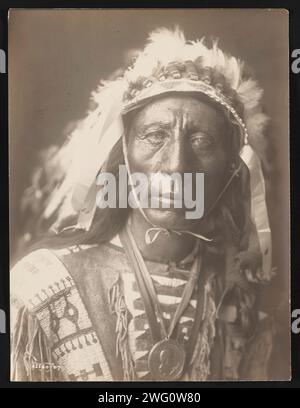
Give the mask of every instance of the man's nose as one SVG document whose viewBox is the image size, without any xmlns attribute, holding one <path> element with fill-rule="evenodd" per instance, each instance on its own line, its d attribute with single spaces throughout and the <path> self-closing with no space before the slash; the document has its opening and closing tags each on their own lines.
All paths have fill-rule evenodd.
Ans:
<svg viewBox="0 0 300 408">
<path fill-rule="evenodd" d="M 162 161 L 162 167 L 161 171 L 171 174 L 177 172 L 181 174 L 185 172 L 192 172 L 192 160 L 191 153 L 183 135 L 180 135 L 180 137 L 174 137 L 170 139 L 165 147 L 163 154 Z"/>
</svg>

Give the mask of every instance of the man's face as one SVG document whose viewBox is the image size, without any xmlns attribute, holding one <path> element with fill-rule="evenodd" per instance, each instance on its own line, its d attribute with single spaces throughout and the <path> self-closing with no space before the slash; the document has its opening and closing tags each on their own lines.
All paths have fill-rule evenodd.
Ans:
<svg viewBox="0 0 300 408">
<path fill-rule="evenodd" d="M 180 96 L 165 96 L 147 105 L 132 118 L 127 134 L 128 154 L 128 160 L 131 173 L 142 172 L 149 177 L 154 173 L 163 173 L 169 175 L 180 173 L 183 177 L 183 173 L 192 173 L 195 184 L 195 173 L 204 173 L 204 215 L 217 198 L 222 188 L 229 177 L 228 171 L 230 162 L 229 154 L 230 148 L 230 140 L 227 122 L 223 114 L 211 104 L 187 95 Z M 186 219 L 186 208 L 176 208 L 149 208 L 144 210 L 149 219 L 153 224 L 172 229 L 195 229 L 199 220 Z M 193 185 L 193 193 L 197 186 Z"/>
</svg>

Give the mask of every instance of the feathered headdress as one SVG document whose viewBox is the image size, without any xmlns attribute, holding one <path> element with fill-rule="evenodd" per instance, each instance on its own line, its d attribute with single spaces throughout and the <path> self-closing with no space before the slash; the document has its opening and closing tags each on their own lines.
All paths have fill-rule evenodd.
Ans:
<svg viewBox="0 0 300 408">
<path fill-rule="evenodd" d="M 223 52 L 215 41 L 210 48 L 205 45 L 205 40 L 187 41 L 180 29 L 170 30 L 162 28 L 150 33 L 146 47 L 137 56 L 134 64 L 124 72 L 123 76 L 113 81 L 103 81 L 92 95 L 92 99 L 96 104 L 96 108 L 89 111 L 84 119 L 80 121 L 74 131 L 70 134 L 68 142 L 63 146 L 58 154 L 64 172 L 62 181 L 51 195 L 44 214 L 45 219 L 57 214 L 57 226 L 65 218 L 70 215 L 78 214 L 78 228 L 89 229 L 92 221 L 96 203 L 91 203 L 91 196 L 95 188 L 95 180 L 111 149 L 124 133 L 122 117 L 128 112 L 145 103 L 153 97 L 170 92 L 196 92 L 204 94 L 224 107 L 230 114 L 241 130 L 241 147 L 240 156 L 249 168 L 252 197 L 252 217 L 257 229 L 262 251 L 265 256 L 263 261 L 270 264 L 271 250 L 270 231 L 265 199 L 264 181 L 259 160 L 251 146 L 255 146 L 262 136 L 267 120 L 261 108 L 261 100 L 263 92 L 254 79 L 244 77 L 244 64 L 238 59 Z M 197 64 L 197 73 L 185 75 L 184 70 L 190 62 Z M 175 76 L 171 69 L 175 63 L 178 69 Z"/>
</svg>

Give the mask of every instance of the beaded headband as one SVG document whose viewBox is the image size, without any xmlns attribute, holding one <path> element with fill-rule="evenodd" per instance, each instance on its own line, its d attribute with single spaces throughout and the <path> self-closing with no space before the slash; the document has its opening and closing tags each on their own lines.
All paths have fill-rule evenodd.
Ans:
<svg viewBox="0 0 300 408">
<path fill-rule="evenodd" d="M 224 107 L 227 111 L 231 113 L 233 117 L 240 127 L 243 135 L 243 143 L 248 145 L 248 132 L 245 124 L 237 110 L 241 106 L 236 103 L 234 99 L 224 93 L 224 87 L 213 86 L 208 82 L 198 79 L 191 79 L 183 78 L 158 80 L 153 78 L 147 79 L 144 83 L 143 89 L 139 86 L 133 87 L 124 95 L 122 113 L 123 115 L 143 105 L 152 98 L 171 92 L 183 92 L 200 93 L 205 95 L 212 100 Z M 235 104 L 238 108 L 234 107 Z"/>
</svg>

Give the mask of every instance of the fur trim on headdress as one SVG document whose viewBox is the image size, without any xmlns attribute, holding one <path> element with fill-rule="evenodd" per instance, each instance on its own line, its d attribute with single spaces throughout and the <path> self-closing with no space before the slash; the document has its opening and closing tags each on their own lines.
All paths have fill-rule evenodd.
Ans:
<svg viewBox="0 0 300 408">
<path fill-rule="evenodd" d="M 161 28 L 154 31 L 149 35 L 148 42 L 143 51 L 140 52 L 132 66 L 125 71 L 123 79 L 118 80 L 119 84 L 124 81 L 127 87 L 136 82 L 142 77 L 146 78 L 152 75 L 155 70 L 172 62 L 184 62 L 188 60 L 195 61 L 197 58 L 202 57 L 204 67 L 210 67 L 215 71 L 223 75 L 231 88 L 237 92 L 237 96 L 244 108 L 244 118 L 248 131 L 250 144 L 255 145 L 256 139 L 262 136 L 263 131 L 268 120 L 267 116 L 262 113 L 261 108 L 261 101 L 263 93 L 262 89 L 253 78 L 243 78 L 244 70 L 244 63 L 238 59 L 223 52 L 219 47 L 217 41 L 214 41 L 210 49 L 205 44 L 205 38 L 194 41 L 186 41 L 183 32 L 177 27 L 173 31 L 166 28 Z M 100 105 L 105 101 L 105 96 L 103 99 L 103 90 L 111 87 L 113 83 L 106 82 L 102 82 L 97 91 L 92 94 L 93 100 Z"/>
</svg>

